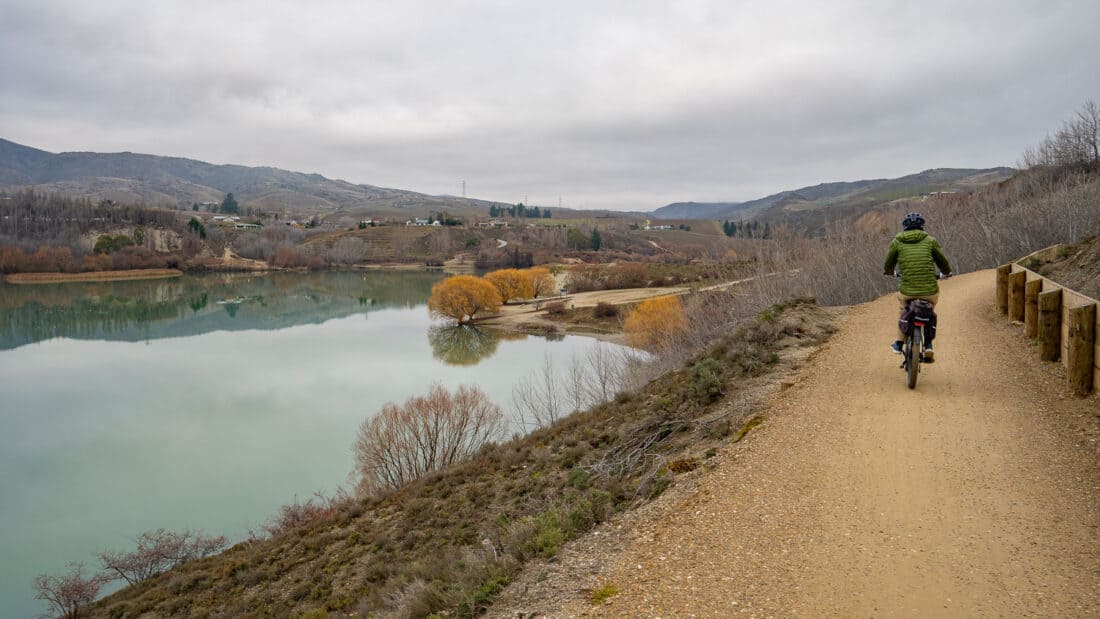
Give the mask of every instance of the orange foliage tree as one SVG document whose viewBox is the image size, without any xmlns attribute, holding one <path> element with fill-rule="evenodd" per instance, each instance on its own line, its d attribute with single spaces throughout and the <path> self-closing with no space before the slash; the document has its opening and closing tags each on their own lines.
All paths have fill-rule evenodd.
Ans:
<svg viewBox="0 0 1100 619">
<path fill-rule="evenodd" d="M 434 285 L 428 303 L 429 310 L 433 316 L 453 319 L 462 324 L 472 320 L 480 313 L 490 313 L 498 311 L 502 301 L 496 287 L 484 279 L 469 275 L 458 275 L 446 279 Z"/>
<path fill-rule="evenodd" d="M 531 268 L 526 271 L 531 281 L 531 297 L 536 298 L 550 294 L 556 291 L 557 287 L 557 282 L 549 269 L 542 267 Z"/>
<path fill-rule="evenodd" d="M 679 296 L 664 296 L 643 301 L 627 318 L 624 324 L 624 331 L 628 343 L 632 346 L 649 350 L 660 348 L 662 344 L 687 330 L 688 324 L 684 308 Z"/>
<path fill-rule="evenodd" d="M 502 269 L 487 274 L 484 279 L 494 286 L 498 292 L 502 302 L 506 303 L 513 299 L 526 299 L 534 296 L 532 278 L 528 271 L 517 269 Z"/>
</svg>

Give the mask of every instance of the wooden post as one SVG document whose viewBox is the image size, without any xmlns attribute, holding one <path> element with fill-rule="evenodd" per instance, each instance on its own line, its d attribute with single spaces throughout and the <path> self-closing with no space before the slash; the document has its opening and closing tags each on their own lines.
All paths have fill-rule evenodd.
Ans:
<svg viewBox="0 0 1100 619">
<path fill-rule="evenodd" d="M 1038 296 L 1042 289 L 1043 279 L 1037 279 L 1025 283 L 1025 301 L 1024 316 L 1025 334 L 1029 339 L 1033 339 L 1037 336 L 1038 313 Z"/>
<path fill-rule="evenodd" d="M 1044 361 L 1055 361 L 1060 358 L 1061 346 L 1062 289 L 1057 288 L 1046 292 L 1041 292 L 1038 296 L 1038 334 L 1040 353 L 1040 358 Z"/>
<path fill-rule="evenodd" d="M 1070 387 L 1076 395 L 1083 396 L 1088 394 L 1092 391 L 1093 385 L 1096 309 L 1096 303 L 1070 308 L 1067 313 L 1068 341 L 1067 360 L 1068 364 L 1067 375 Z"/>
<path fill-rule="evenodd" d="M 997 307 L 1002 314 L 1008 313 L 1008 281 L 1011 270 L 1011 265 L 1004 265 L 996 268 L 996 295 Z"/>
<path fill-rule="evenodd" d="M 1024 291 L 1026 280 L 1026 271 L 1020 271 L 1009 275 L 1009 287 L 1008 314 L 1010 320 L 1023 322 L 1024 317 Z"/>
</svg>

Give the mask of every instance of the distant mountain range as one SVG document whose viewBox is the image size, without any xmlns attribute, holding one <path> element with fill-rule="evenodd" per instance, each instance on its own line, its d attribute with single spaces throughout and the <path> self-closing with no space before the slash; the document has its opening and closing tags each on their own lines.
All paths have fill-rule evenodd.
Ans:
<svg viewBox="0 0 1100 619">
<path fill-rule="evenodd" d="M 949 192 L 966 191 L 1011 177 L 1017 172 L 1014 168 L 1000 167 L 987 169 L 965 169 L 937 168 L 893 179 L 881 179 L 826 183 L 778 193 L 746 202 L 682 202 L 670 204 L 655 210 L 650 215 L 655 218 L 676 219 L 736 220 L 795 211 L 813 210 L 837 206 L 872 206 L 898 199 L 936 192 Z"/>
<path fill-rule="evenodd" d="M 56 154 L 0 139 L 0 191 L 12 191 L 26 187 L 78 197 L 173 206 L 197 203 L 221 202 L 227 193 L 232 193 L 241 205 L 266 210 L 285 210 L 298 213 L 313 213 L 340 209 L 371 214 L 417 214 L 443 210 L 458 214 L 476 207 L 480 210 L 494 203 L 447 196 L 433 196 L 405 190 L 384 188 L 269 167 L 251 167 L 236 165 L 217 165 L 190 159 L 124 152 L 119 153 L 69 152 Z"/>
</svg>

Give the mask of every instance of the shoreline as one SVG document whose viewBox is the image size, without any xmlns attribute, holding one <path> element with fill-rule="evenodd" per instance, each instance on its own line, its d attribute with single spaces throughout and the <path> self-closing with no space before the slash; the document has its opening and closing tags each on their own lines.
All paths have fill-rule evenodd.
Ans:
<svg viewBox="0 0 1100 619">
<path fill-rule="evenodd" d="M 96 271 L 80 273 L 48 273 L 42 272 L 9 274 L 3 279 L 6 283 L 17 285 L 64 283 L 99 282 L 143 280 L 174 278 L 183 276 L 184 272 L 178 269 L 134 269 L 130 270 Z"/>
<path fill-rule="evenodd" d="M 576 293 L 538 300 L 529 300 L 519 303 L 502 306 L 500 312 L 474 321 L 476 325 L 535 335 L 560 334 L 586 337 L 626 346 L 623 330 L 608 331 L 593 321 L 570 322 L 552 318 L 542 304 L 555 301 L 565 303 L 570 310 L 594 308 L 600 302 L 618 306 L 631 305 L 647 299 L 662 296 L 687 294 L 691 289 L 686 287 L 660 287 L 656 288 L 638 288 L 603 290 Z"/>
<path fill-rule="evenodd" d="M 282 271 L 305 271 L 309 269 L 293 268 L 283 268 L 267 266 L 260 268 L 255 265 L 225 264 L 221 265 L 207 265 L 203 268 L 192 270 L 170 269 L 137 269 L 94 271 L 76 273 L 36 272 L 14 273 L 0 276 L 0 282 L 17 285 L 145 280 L 180 277 L 187 274 L 218 273 L 274 273 Z M 452 273 L 473 272 L 472 266 L 468 271 L 460 265 L 430 266 L 414 263 L 368 263 L 349 266 L 352 271 L 416 271 L 420 272 L 437 271 Z M 320 271 L 346 271 L 350 268 L 327 268 Z"/>
</svg>

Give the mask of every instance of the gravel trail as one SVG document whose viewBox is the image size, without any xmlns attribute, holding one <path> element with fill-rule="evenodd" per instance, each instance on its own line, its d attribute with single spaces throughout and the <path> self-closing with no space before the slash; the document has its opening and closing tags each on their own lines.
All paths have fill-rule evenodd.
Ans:
<svg viewBox="0 0 1100 619">
<path fill-rule="evenodd" d="M 985 270 L 943 282 L 936 364 L 925 366 L 915 390 L 907 390 L 899 358 L 886 348 L 895 335 L 896 302 L 892 296 L 850 309 L 832 339 L 796 374 L 796 385 L 773 396 L 764 424 L 718 455 L 718 465 L 633 527 L 621 548 L 606 548 L 603 564 L 582 575 L 551 616 L 694 617 L 947 617 L 1100 617 L 1100 470 L 1096 440 L 1100 399 L 1066 397 L 1059 366 L 1039 362 L 1018 327 L 1009 325 L 993 308 L 993 273 Z M 595 582 L 617 590 L 606 603 L 594 607 L 579 591 Z"/>
</svg>

